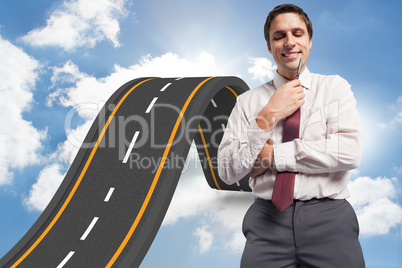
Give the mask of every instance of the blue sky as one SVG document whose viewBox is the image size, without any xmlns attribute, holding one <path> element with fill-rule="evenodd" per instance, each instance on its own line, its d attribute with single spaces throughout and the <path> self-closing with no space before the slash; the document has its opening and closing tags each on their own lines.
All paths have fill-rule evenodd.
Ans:
<svg viewBox="0 0 402 268">
<path fill-rule="evenodd" d="M 0 0 L 0 126 L 0 256 L 4 255 L 25 233 L 38 217 L 59 185 L 99 107 L 123 83 L 136 77 L 155 76 L 166 77 L 179 76 L 232 75 L 240 76 L 251 88 L 271 79 L 276 66 L 267 50 L 263 34 L 263 25 L 268 12 L 281 1 L 256 0 L 252 1 L 207 0 L 201 1 L 124 0 L 10 1 Z M 313 45 L 307 65 L 311 72 L 325 74 L 338 74 L 348 80 L 358 102 L 358 108 L 365 130 L 365 148 L 361 166 L 353 172 L 349 188 L 352 194 L 350 200 L 358 215 L 361 233 L 360 239 L 368 267 L 402 267 L 401 199 L 402 159 L 400 134 L 402 129 L 402 94 L 398 80 L 401 71 L 402 53 L 398 45 L 402 43 L 400 11 L 402 4 L 398 1 L 353 1 L 291 1 L 301 6 L 308 14 L 314 27 Z M 192 148 L 174 198 L 162 226 L 141 267 L 238 267 L 244 241 L 240 230 L 242 217 L 253 199 L 249 194 L 218 192 L 208 188 L 196 158 L 196 151 Z M 68 113 L 78 110 L 70 124 L 65 124 Z"/>
</svg>

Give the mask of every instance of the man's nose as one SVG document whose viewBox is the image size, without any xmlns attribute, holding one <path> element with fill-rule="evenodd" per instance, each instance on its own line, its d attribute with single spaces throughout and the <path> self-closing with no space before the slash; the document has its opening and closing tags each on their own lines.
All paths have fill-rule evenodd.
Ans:
<svg viewBox="0 0 402 268">
<path fill-rule="evenodd" d="M 288 47 L 289 48 L 294 46 L 295 44 L 295 40 L 294 42 L 293 36 L 288 34 L 286 37 L 285 43 L 285 47 Z"/>
</svg>

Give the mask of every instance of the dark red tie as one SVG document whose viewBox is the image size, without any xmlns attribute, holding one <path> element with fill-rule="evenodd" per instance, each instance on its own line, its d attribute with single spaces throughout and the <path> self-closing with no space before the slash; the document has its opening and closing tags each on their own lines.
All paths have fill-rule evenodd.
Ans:
<svg viewBox="0 0 402 268">
<path fill-rule="evenodd" d="M 282 212 L 291 205 L 293 204 L 294 191 L 295 173 L 291 172 L 281 172 L 277 174 L 272 196 L 272 201 L 279 211 Z M 291 115 L 285 119 L 284 127 L 283 132 L 283 142 L 288 142 L 300 137 L 299 136 L 300 116 L 300 107 Z"/>
</svg>

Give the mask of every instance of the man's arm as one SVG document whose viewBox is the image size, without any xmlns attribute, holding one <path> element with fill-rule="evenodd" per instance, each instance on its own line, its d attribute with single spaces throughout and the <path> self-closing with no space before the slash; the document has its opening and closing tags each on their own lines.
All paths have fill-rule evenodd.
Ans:
<svg viewBox="0 0 402 268">
<path fill-rule="evenodd" d="M 255 177 L 263 173 L 268 169 L 272 169 L 274 168 L 273 157 L 273 142 L 270 138 L 262 149 L 257 158 L 257 159 L 254 164 L 250 174 L 251 177 Z"/>
<path fill-rule="evenodd" d="M 248 118 L 242 106 L 241 98 L 238 97 L 236 104 L 229 118 L 222 140 L 218 149 L 218 172 L 221 179 L 226 183 L 230 185 L 240 180 L 251 171 L 254 162 L 272 133 L 261 130 L 257 125 L 255 118 Z"/>
<path fill-rule="evenodd" d="M 271 131 L 276 125 L 278 121 L 291 115 L 306 101 L 304 99 L 305 95 L 300 80 L 294 80 L 286 84 L 276 91 L 268 103 L 259 114 L 256 120 L 258 126 L 266 131 Z M 273 158 L 274 149 L 272 140 L 268 140 L 264 146 L 253 166 L 251 173 L 251 177 L 255 177 L 265 172 L 269 168 L 273 168 L 274 156 Z"/>
<path fill-rule="evenodd" d="M 363 144 L 363 132 L 362 128 L 356 107 L 356 101 L 353 96 L 350 86 L 345 80 L 336 76 L 332 82 L 334 84 L 330 90 L 330 94 L 335 94 L 333 100 L 320 110 L 317 111 L 322 121 L 317 124 L 322 123 L 326 130 L 326 134 L 321 138 L 317 138 L 313 136 L 317 131 L 317 126 L 314 122 L 313 115 L 305 121 L 305 127 L 302 128 L 301 139 L 296 139 L 290 142 L 275 145 L 274 151 L 275 167 L 279 172 L 286 171 L 314 174 L 350 170 L 359 166 L 362 154 Z"/>
<path fill-rule="evenodd" d="M 289 82 L 282 86 L 281 88 L 277 89 L 271 98 L 268 103 L 261 111 L 256 119 L 257 125 L 262 129 L 268 132 L 273 130 L 276 125 L 278 121 L 289 116 L 294 113 L 297 109 L 305 103 L 304 99 L 305 95 L 303 88 L 300 81 L 296 79 Z"/>
<path fill-rule="evenodd" d="M 219 164 L 218 169 L 220 178 L 228 184 L 233 184 L 241 179 L 250 172 L 252 176 L 256 174 L 261 174 L 266 170 L 265 165 L 258 166 L 258 159 L 265 158 L 263 155 L 266 149 L 272 150 L 272 145 L 268 143 L 268 148 L 265 148 L 272 131 L 279 120 L 290 115 L 304 103 L 304 93 L 299 80 L 293 80 L 275 91 L 268 103 L 255 118 L 248 118 L 240 104 L 239 98 L 229 118 L 225 132 L 218 150 L 218 160 Z M 257 160 L 257 164 L 252 171 L 255 161 Z M 261 153 L 260 158 L 257 156 Z"/>
</svg>

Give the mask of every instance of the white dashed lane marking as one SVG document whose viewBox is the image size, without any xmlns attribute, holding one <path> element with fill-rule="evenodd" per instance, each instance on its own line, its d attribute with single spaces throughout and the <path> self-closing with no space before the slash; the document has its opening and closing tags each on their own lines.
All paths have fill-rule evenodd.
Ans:
<svg viewBox="0 0 402 268">
<path fill-rule="evenodd" d="M 160 90 L 161 92 L 165 91 L 167 87 L 168 87 L 173 83 L 169 83 L 167 84 Z"/>
<path fill-rule="evenodd" d="M 217 107 L 217 105 L 213 99 L 211 99 L 211 102 L 216 109 Z"/>
<path fill-rule="evenodd" d="M 85 232 L 84 233 L 80 239 L 81 240 L 85 240 L 86 238 L 89 234 L 95 225 L 99 218 L 100 217 L 94 217 L 92 221 Z"/>
<path fill-rule="evenodd" d="M 58 268 L 62 268 L 69 260 L 74 254 L 75 253 L 74 251 L 70 251 L 68 254 L 63 260 L 57 267 Z"/>
<path fill-rule="evenodd" d="M 110 188 L 104 200 L 104 202 L 108 202 L 110 199 L 115 189 L 116 188 L 111 187 L 113 188 Z"/>
<path fill-rule="evenodd" d="M 129 147 L 123 160 L 123 163 L 127 163 L 129 157 L 134 146 L 140 132 L 138 131 L 136 131 L 129 146 Z"/>
<path fill-rule="evenodd" d="M 159 97 L 155 97 L 152 101 L 148 107 L 146 111 L 146 113 L 149 113 L 154 105 L 158 98 Z"/>
</svg>

